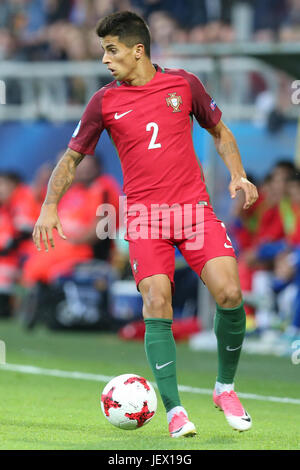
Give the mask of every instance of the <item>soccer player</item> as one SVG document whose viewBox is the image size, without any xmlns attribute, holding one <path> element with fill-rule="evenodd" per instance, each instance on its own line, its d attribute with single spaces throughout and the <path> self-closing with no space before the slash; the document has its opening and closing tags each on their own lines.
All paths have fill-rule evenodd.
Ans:
<svg viewBox="0 0 300 470">
<path fill-rule="evenodd" d="M 54 246 L 52 232 L 55 227 L 61 237 L 65 238 L 57 212 L 57 203 L 72 183 L 77 166 L 87 153 L 92 155 L 102 130 L 107 130 L 118 151 L 124 175 L 124 189 L 127 199 L 129 223 L 136 217 L 135 204 L 148 208 L 154 204 L 192 208 L 192 217 L 201 208 L 203 221 L 192 225 L 204 236 L 204 242 L 198 250 L 189 248 L 190 236 L 175 237 L 173 231 L 169 238 L 153 236 L 136 238 L 133 230 L 128 229 L 127 237 L 133 274 L 143 300 L 143 314 L 146 326 L 145 347 L 147 357 L 154 374 L 166 410 L 171 438 L 196 435 L 196 430 L 181 402 L 178 392 L 176 373 L 176 352 L 172 329 L 172 298 L 175 246 L 177 246 L 189 264 L 201 278 L 217 302 L 215 329 L 218 345 L 218 372 L 213 397 L 214 404 L 223 411 L 229 424 L 242 432 L 250 428 L 251 420 L 234 391 L 234 380 L 245 332 L 245 316 L 234 251 L 223 223 L 216 218 L 209 200 L 202 170 L 196 159 L 191 133 L 193 116 L 213 137 L 217 150 L 230 171 L 231 179 L 229 190 L 233 199 L 239 189 L 245 192 L 244 209 L 248 209 L 258 198 L 256 187 L 247 180 L 235 139 L 221 119 L 221 112 L 198 78 L 185 70 L 165 69 L 152 63 L 150 56 L 150 35 L 148 27 L 142 18 L 131 12 L 125 11 L 110 15 L 100 20 L 96 28 L 104 53 L 102 61 L 114 77 L 113 81 L 96 92 L 89 102 L 69 144 L 68 149 L 52 173 L 46 197 L 33 233 L 33 238 L 37 248 L 41 250 L 41 239 L 46 249 Z M 141 215 L 141 225 L 148 224 Z"/>
</svg>

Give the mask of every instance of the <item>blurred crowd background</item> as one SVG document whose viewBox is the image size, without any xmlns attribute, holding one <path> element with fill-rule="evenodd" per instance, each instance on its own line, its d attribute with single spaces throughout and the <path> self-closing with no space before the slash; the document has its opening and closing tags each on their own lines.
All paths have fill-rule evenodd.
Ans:
<svg viewBox="0 0 300 470">
<path fill-rule="evenodd" d="M 34 171 L 30 162 L 30 179 L 8 164 L 0 168 L 0 317 L 19 317 L 28 329 L 43 321 L 51 328 L 84 328 L 117 329 L 124 338 L 142 338 L 144 325 L 140 321 L 141 299 L 133 283 L 126 242 L 122 241 L 122 233 L 114 240 L 99 240 L 97 208 L 101 203 L 111 203 L 118 214 L 122 191 L 119 177 L 106 169 L 110 155 L 106 148 L 105 155 L 87 156 L 78 167 L 75 182 L 60 203 L 59 210 L 67 241 L 55 236 L 56 249 L 38 253 L 31 242 L 31 233 L 46 193 L 47 183 L 54 165 L 62 153 L 52 155 L 51 161 L 35 160 Z M 291 135 L 295 138 L 296 123 L 294 119 L 291 134 L 280 134 L 287 122 L 285 111 L 291 105 L 290 92 L 291 77 L 284 73 L 274 70 L 279 82 L 279 90 L 276 98 L 261 74 L 255 73 L 247 78 L 248 101 L 255 102 L 254 126 L 265 125 L 260 142 L 253 142 L 253 147 L 260 145 L 258 158 L 264 169 L 263 144 L 270 133 L 273 140 L 272 155 L 267 171 L 258 171 L 248 177 L 258 185 L 260 198 L 250 210 L 244 212 L 242 194 L 221 213 L 237 253 L 242 287 L 247 311 L 247 336 L 258 340 L 250 342 L 248 350 L 286 354 L 294 340 L 300 337 L 300 175 Z M 107 14 L 128 8 L 144 16 L 150 25 L 154 54 L 162 55 L 174 44 L 234 43 L 237 39 L 236 30 L 232 22 L 233 10 L 237 3 L 247 4 L 253 14 L 249 40 L 253 43 L 300 43 L 300 0 L 185 0 L 0 0 L 0 61 L 35 63 L 73 63 L 77 61 L 99 61 L 101 54 L 99 40 L 93 30 L 97 20 Z M 186 265 L 180 254 L 176 252 L 176 263 L 174 307 L 175 319 L 182 322 L 176 331 L 176 339 L 184 338 L 202 329 L 199 307 L 198 278 Z M 74 78 L 70 103 L 86 103 L 87 99 Z M 11 81 L 7 100 L 17 104 L 15 81 Z M 227 188 L 223 171 L 220 200 L 226 201 Z M 199 336 L 192 345 L 195 349 L 203 347 Z M 43 141 L 38 153 L 47 151 L 47 142 Z M 222 78 L 226 90 L 231 76 Z M 244 162 L 247 171 L 251 164 L 249 156 Z M 6 159 L 12 161 L 15 156 L 13 152 Z M 270 113 L 265 120 L 265 110 Z M 16 138 L 12 132 L 11 143 Z"/>
<path fill-rule="evenodd" d="M 235 31 L 232 25 L 232 10 L 237 1 L 232 0 L 74 0 L 0 0 L 0 58 L 38 61 L 45 60 L 99 60 L 99 42 L 91 30 L 95 25 L 95 19 L 116 11 L 129 9 L 141 14 L 146 18 L 151 29 L 154 49 L 165 47 L 173 43 L 207 43 L 216 42 L 229 43 L 235 41 Z M 276 41 L 291 42 L 300 40 L 300 0 L 249 0 L 244 2 L 248 4 L 253 10 L 252 41 Z"/>
</svg>

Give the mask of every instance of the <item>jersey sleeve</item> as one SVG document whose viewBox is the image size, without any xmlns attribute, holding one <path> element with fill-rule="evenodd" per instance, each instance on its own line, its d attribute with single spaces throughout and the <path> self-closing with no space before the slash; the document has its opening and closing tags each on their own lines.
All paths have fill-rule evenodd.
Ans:
<svg viewBox="0 0 300 470">
<path fill-rule="evenodd" d="M 80 153 L 91 155 L 93 155 L 97 144 L 104 127 L 101 105 L 105 89 L 101 89 L 93 95 L 86 107 L 81 119 L 76 128 L 68 145 L 69 148 Z"/>
<path fill-rule="evenodd" d="M 208 94 L 204 86 L 200 80 L 197 76 L 191 73 L 186 73 L 186 78 L 189 83 L 191 91 L 192 97 L 192 112 L 197 120 L 201 127 L 208 129 L 215 127 L 219 122 L 221 118 L 222 114 L 216 103 L 212 97 Z"/>
</svg>

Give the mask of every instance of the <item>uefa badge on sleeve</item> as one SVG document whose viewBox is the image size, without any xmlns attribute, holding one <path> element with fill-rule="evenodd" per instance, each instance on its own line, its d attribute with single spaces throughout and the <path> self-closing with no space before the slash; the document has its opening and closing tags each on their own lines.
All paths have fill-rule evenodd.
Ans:
<svg viewBox="0 0 300 470">
<path fill-rule="evenodd" d="M 215 99 L 211 99 L 210 106 L 210 107 L 212 110 L 213 112 L 215 110 L 217 105 L 215 101 L 213 100 Z"/>
</svg>

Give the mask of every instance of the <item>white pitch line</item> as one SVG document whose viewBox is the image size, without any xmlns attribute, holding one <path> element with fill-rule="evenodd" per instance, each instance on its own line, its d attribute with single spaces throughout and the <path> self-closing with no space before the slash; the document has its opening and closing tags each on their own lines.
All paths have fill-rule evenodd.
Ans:
<svg viewBox="0 0 300 470">
<path fill-rule="evenodd" d="M 86 373 L 75 371 L 66 371 L 54 369 L 47 369 L 29 365 L 7 364 L 3 365 L 0 365 L 0 370 L 7 371 L 11 371 L 28 374 L 41 375 L 64 378 L 102 382 L 108 383 L 114 376 L 107 376 L 98 374 Z M 300 399 L 296 399 L 287 397 L 278 397 L 244 393 L 238 393 L 239 397 L 249 399 L 289 404 L 300 405 Z M 213 390 L 194 387 L 179 385 L 179 391 L 197 394 L 211 395 Z M 156 387 L 155 383 L 151 384 Z"/>
</svg>

